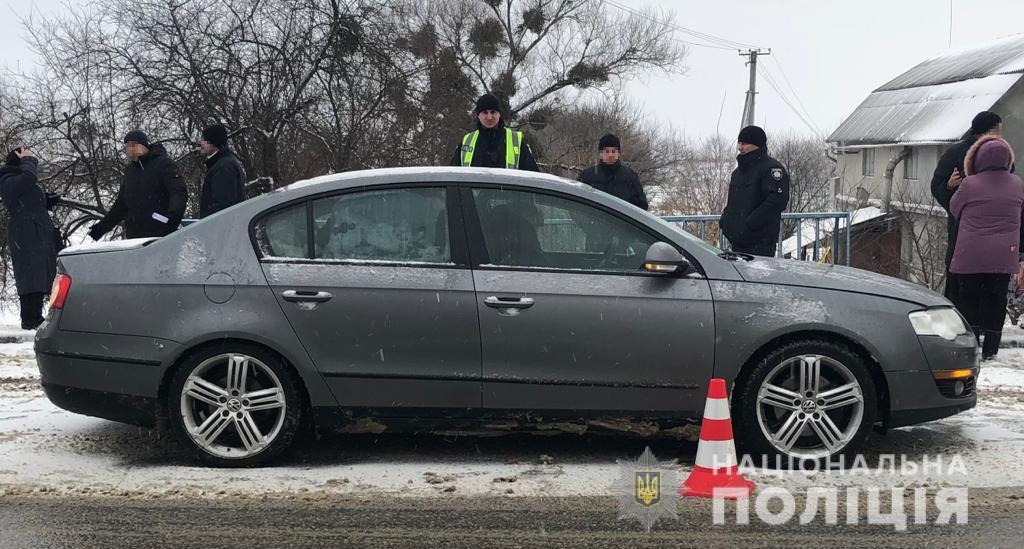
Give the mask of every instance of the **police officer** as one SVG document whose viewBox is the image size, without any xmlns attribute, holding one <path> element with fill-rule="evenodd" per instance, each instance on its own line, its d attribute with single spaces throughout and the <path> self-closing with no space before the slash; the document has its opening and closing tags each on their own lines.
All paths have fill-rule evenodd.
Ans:
<svg viewBox="0 0 1024 549">
<path fill-rule="evenodd" d="M 768 155 L 766 134 L 761 127 L 749 126 L 742 129 L 738 137 L 738 165 L 731 177 L 727 204 L 721 219 L 721 230 L 732 245 L 732 251 L 761 256 L 775 256 L 781 224 L 781 215 L 788 205 L 790 180 L 787 171 L 783 165 Z"/>
<path fill-rule="evenodd" d="M 490 93 L 482 95 L 477 101 L 474 113 L 477 118 L 477 129 L 464 136 L 451 161 L 452 166 L 518 169 L 532 171 L 540 171 L 529 147 L 525 142 L 522 132 L 512 130 L 506 127 L 502 118 L 500 100 Z"/>
<path fill-rule="evenodd" d="M 621 159 L 621 145 L 618 137 L 610 133 L 602 136 L 598 143 L 600 161 L 597 165 L 584 170 L 579 177 L 580 181 L 606 193 L 611 194 L 644 210 L 648 210 L 648 201 L 637 175 L 631 168 L 622 164 Z"/>
</svg>

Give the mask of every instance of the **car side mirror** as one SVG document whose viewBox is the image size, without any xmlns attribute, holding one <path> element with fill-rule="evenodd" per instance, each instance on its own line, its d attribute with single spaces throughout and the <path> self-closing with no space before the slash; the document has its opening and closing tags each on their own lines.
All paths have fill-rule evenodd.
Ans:
<svg viewBox="0 0 1024 549">
<path fill-rule="evenodd" d="M 691 267 L 689 263 L 675 247 L 664 242 L 657 242 L 648 249 L 643 266 L 645 271 L 658 274 L 673 275 L 682 275 L 689 271 Z"/>
</svg>

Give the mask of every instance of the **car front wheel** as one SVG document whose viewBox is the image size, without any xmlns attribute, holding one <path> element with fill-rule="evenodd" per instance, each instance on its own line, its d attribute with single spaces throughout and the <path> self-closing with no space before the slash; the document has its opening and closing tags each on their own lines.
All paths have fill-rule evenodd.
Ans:
<svg viewBox="0 0 1024 549">
<path fill-rule="evenodd" d="M 875 421 L 877 410 L 877 398 L 873 380 L 862 358 L 843 345 L 825 340 L 804 340 L 783 345 L 758 361 L 736 389 L 734 398 L 740 446 L 760 465 L 762 456 L 772 459 L 815 460 L 823 463 L 834 456 L 850 453 L 861 445 Z"/>
</svg>

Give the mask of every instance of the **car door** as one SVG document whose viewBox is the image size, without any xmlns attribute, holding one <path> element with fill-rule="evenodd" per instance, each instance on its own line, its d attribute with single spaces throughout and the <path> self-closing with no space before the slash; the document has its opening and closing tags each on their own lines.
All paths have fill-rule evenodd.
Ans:
<svg viewBox="0 0 1024 549">
<path fill-rule="evenodd" d="M 271 213 L 256 224 L 256 235 L 263 253 L 261 262 L 271 287 L 295 331 L 343 407 L 373 407 L 379 415 L 415 415 L 418 409 L 445 410 L 444 414 L 476 414 L 480 406 L 480 354 L 477 312 L 457 196 L 443 186 L 421 186 L 363 189 L 308 200 Z"/>
<path fill-rule="evenodd" d="M 714 313 L 709 284 L 703 277 L 666 277 L 641 270 L 647 248 L 662 238 L 618 213 L 568 195 L 480 186 L 463 192 L 481 330 L 485 410 L 616 411 L 644 415 L 692 415 L 703 408 L 705 386 L 712 373 L 714 357 Z"/>
</svg>

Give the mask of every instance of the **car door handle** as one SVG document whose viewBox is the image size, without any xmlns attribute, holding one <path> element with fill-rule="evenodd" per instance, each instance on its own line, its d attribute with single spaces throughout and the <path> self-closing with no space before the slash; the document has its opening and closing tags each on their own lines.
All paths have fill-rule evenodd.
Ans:
<svg viewBox="0 0 1024 549">
<path fill-rule="evenodd" d="M 304 302 L 321 303 L 326 302 L 333 298 L 333 294 L 323 291 L 305 291 L 287 290 L 281 293 L 283 300 L 290 302 Z"/>
<path fill-rule="evenodd" d="M 527 309 L 533 306 L 535 302 L 533 298 L 525 297 L 520 298 L 510 297 L 504 297 L 490 296 L 485 298 L 484 303 L 489 307 L 497 309 Z"/>
</svg>

